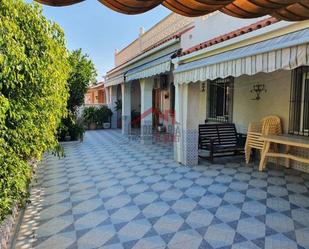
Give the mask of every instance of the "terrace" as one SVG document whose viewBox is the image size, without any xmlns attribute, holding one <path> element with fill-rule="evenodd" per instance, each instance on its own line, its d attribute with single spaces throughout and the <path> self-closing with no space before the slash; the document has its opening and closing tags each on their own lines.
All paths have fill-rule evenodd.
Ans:
<svg viewBox="0 0 309 249">
<path fill-rule="evenodd" d="M 83 143 L 64 143 L 66 157 L 59 159 L 51 155 L 46 155 L 39 168 L 32 187 L 31 202 L 27 208 L 12 248 L 145 248 L 149 249 L 154 248 L 266 248 L 277 249 L 309 248 L 309 175 L 292 169 L 269 167 L 265 172 L 259 172 L 257 165 L 246 166 L 242 157 L 217 159 L 215 165 L 202 160 L 197 167 L 187 167 L 174 162 L 172 144 L 158 143 L 145 146 L 136 141 L 128 141 L 118 130 L 88 131 Z"/>
</svg>

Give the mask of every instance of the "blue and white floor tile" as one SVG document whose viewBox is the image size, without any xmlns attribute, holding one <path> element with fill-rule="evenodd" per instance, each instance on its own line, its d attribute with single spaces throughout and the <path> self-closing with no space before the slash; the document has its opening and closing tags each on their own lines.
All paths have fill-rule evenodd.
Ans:
<svg viewBox="0 0 309 249">
<path fill-rule="evenodd" d="M 32 248 L 53 249 L 69 248 L 94 249 L 125 249 L 129 248 L 140 249 L 215 249 L 219 248 L 246 249 L 300 249 L 309 248 L 309 175 L 290 169 L 270 169 L 264 172 L 258 172 L 256 165 L 245 166 L 241 158 L 229 158 L 212 165 L 205 161 L 192 169 L 173 162 L 173 150 L 171 144 L 142 145 L 136 141 L 128 141 L 116 130 L 88 131 L 83 143 L 64 143 L 66 157 L 60 159 L 47 154 L 40 166 L 32 187 L 31 202 L 27 208 L 16 239 L 15 248 L 22 249 Z"/>
</svg>

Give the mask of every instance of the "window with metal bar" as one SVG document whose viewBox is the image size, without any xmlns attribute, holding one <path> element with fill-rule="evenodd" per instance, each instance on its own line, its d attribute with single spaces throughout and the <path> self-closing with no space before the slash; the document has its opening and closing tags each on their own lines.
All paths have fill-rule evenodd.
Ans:
<svg viewBox="0 0 309 249">
<path fill-rule="evenodd" d="M 304 136 L 309 136 L 309 67 L 300 67 L 292 71 L 292 78 L 290 102 L 290 112 L 289 129 L 289 133 L 292 134 Z"/>
<path fill-rule="evenodd" d="M 208 91 L 207 95 L 208 97 L 207 106 L 208 104 L 207 113 L 207 117 L 206 122 L 232 122 L 233 89 L 233 85 L 234 81 L 232 76 L 224 79 L 217 79 L 212 81 L 208 81 Z"/>
</svg>

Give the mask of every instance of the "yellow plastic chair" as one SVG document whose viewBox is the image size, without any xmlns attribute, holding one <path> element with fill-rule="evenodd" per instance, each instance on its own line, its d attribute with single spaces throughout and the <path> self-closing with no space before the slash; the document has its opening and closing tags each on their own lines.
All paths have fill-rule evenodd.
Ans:
<svg viewBox="0 0 309 249">
<path fill-rule="evenodd" d="M 251 152 L 253 148 L 259 150 L 261 154 L 261 152 L 263 148 L 264 142 L 259 138 L 263 135 L 278 135 L 282 134 L 282 130 L 281 121 L 279 117 L 277 116 L 269 116 L 265 117 L 259 122 L 250 123 L 248 128 L 247 137 L 245 148 L 245 155 L 246 163 L 248 164 L 250 160 L 251 154 Z M 277 150 L 277 147 L 273 149 Z"/>
</svg>

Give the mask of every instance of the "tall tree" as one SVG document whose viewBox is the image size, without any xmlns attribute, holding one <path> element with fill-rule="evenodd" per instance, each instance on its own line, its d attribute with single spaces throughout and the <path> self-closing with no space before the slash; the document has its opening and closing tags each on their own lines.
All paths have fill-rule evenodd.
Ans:
<svg viewBox="0 0 309 249">
<path fill-rule="evenodd" d="M 68 116 L 62 119 L 62 123 L 60 127 L 58 132 L 60 140 L 65 140 L 67 135 L 71 136 L 71 140 L 76 140 L 82 137 L 84 132 L 83 125 L 77 118 L 77 113 L 78 107 L 83 106 L 84 102 L 85 95 L 89 86 L 96 83 L 96 78 L 97 74 L 95 66 L 87 54 L 83 54 L 81 49 L 79 49 L 71 52 L 69 56 L 69 61 L 71 68 L 70 74 L 67 83 L 69 91 L 69 97 L 67 102 L 67 106 Z"/>
<path fill-rule="evenodd" d="M 96 83 L 96 79 L 97 73 L 94 63 L 90 60 L 88 54 L 83 54 L 81 49 L 78 49 L 71 52 L 69 56 L 69 61 L 71 66 L 71 70 L 70 75 L 68 81 L 69 92 L 68 107 L 69 111 L 74 113 L 78 107 L 80 107 L 84 102 L 85 93 L 87 92 L 89 85 Z"/>
</svg>

